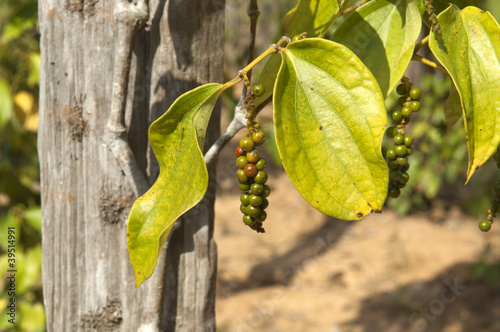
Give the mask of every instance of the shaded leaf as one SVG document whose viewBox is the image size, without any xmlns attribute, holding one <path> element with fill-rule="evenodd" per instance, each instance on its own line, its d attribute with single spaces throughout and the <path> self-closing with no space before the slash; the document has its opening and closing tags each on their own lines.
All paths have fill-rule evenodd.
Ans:
<svg viewBox="0 0 500 332">
<path fill-rule="evenodd" d="M 283 59 L 274 92 L 274 111 L 275 133 L 279 152 L 285 169 L 296 188 L 307 201 L 318 210 L 333 217 L 348 220 L 358 220 L 368 214 L 381 210 L 387 195 L 388 179 L 388 170 L 381 152 L 381 143 L 387 120 L 383 97 L 377 82 L 368 69 L 349 49 L 339 44 L 323 39 L 306 39 L 288 45 L 281 53 Z"/>
<path fill-rule="evenodd" d="M 334 33 L 331 39 L 346 46 L 357 55 L 372 72 L 379 84 L 385 98 L 398 84 L 405 72 L 411 60 L 415 44 L 421 29 L 421 17 L 418 7 L 413 0 L 378 0 L 369 2 L 355 10 Z"/>
<path fill-rule="evenodd" d="M 287 13 L 284 19 L 284 24 L 285 34 L 291 38 L 296 35 L 306 32 L 308 38 L 320 36 L 321 38 L 326 33 L 334 21 L 339 12 L 338 0 L 301 0 L 298 4 L 296 8 Z"/>
<path fill-rule="evenodd" d="M 202 152 L 206 129 L 214 106 L 224 86 L 216 83 L 199 87 L 184 94 L 177 99 L 165 114 L 158 119 L 149 128 L 149 138 L 151 145 L 159 164 L 160 172 L 159 177 L 149 191 L 136 200 L 130 213 L 127 231 L 127 239 L 130 256 L 136 279 L 136 287 L 152 275 L 157 263 L 158 256 L 170 233 L 176 219 L 194 206 L 202 199 L 208 184 L 208 175 Z"/>
<path fill-rule="evenodd" d="M 500 142 L 500 73 L 500 28 L 498 24 L 490 14 L 474 7 L 467 7 L 461 11 L 457 6 L 452 5 L 438 16 L 443 32 L 442 36 L 432 32 L 429 44 L 431 51 L 449 72 L 460 96 L 463 111 L 469 158 L 467 182 L 474 173 L 493 153 Z"/>
<path fill-rule="evenodd" d="M 462 9 L 468 6 L 479 6 L 479 0 L 433 0 L 433 6 L 437 15 L 446 9 L 452 3 L 461 9 Z M 419 8 L 423 8 L 422 14 L 424 23 L 429 27 L 433 26 L 429 19 L 429 16 L 425 10 L 425 5 L 423 0 L 414 0 L 419 6 Z"/>
<path fill-rule="evenodd" d="M 450 131 L 453 126 L 461 119 L 463 114 L 462 107 L 460 99 L 460 96 L 457 91 L 453 84 L 448 97 L 444 104 L 444 111 L 445 119 L 447 126 L 447 130 Z"/>
</svg>

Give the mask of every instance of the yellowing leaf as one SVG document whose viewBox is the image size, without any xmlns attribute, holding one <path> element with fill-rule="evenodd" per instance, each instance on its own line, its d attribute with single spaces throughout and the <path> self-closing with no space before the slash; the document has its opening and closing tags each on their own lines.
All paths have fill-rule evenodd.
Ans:
<svg viewBox="0 0 500 332">
<path fill-rule="evenodd" d="M 474 7 L 467 7 L 461 11 L 457 6 L 453 5 L 437 16 L 443 31 L 442 35 L 431 33 L 429 44 L 432 52 L 448 71 L 460 96 L 463 111 L 469 159 L 467 182 L 473 174 L 494 152 L 500 142 L 500 27 L 491 14 Z"/>
<path fill-rule="evenodd" d="M 421 29 L 421 17 L 418 7 L 413 0 L 378 0 L 371 1 L 360 7 L 348 17 L 332 36 L 332 40 L 346 46 L 358 56 L 371 71 L 379 83 L 382 92 L 385 97 L 396 87 L 404 74 L 411 60 L 415 44 Z"/>
<path fill-rule="evenodd" d="M 320 211 L 334 217 L 347 220 L 358 220 L 373 212 L 381 211 L 387 195 L 388 179 L 388 169 L 381 152 L 381 142 L 387 122 L 384 100 L 377 82 L 366 66 L 346 47 L 327 40 L 314 38 L 302 40 L 288 45 L 281 53 L 283 59 L 274 91 L 274 115 L 276 140 L 281 158 L 285 169 L 296 188 L 309 203 Z"/>
<path fill-rule="evenodd" d="M 202 199 L 208 184 L 208 175 L 202 152 L 206 129 L 214 106 L 218 97 L 225 87 L 214 83 L 201 86 L 184 94 L 177 99 L 165 114 L 158 119 L 149 128 L 149 138 L 153 151 L 159 163 L 160 173 L 158 178 L 150 190 L 135 202 L 130 213 L 127 230 L 127 240 L 131 261 L 135 274 L 137 287 L 153 273 L 157 263 L 158 256 L 170 233 L 176 219 L 195 205 Z"/>
</svg>

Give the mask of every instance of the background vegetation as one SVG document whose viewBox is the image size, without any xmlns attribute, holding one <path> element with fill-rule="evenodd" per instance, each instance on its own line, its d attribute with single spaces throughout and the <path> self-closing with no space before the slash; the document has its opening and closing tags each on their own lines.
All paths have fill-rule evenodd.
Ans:
<svg viewBox="0 0 500 332">
<path fill-rule="evenodd" d="M 7 260 L 5 252 L 7 247 L 6 227 L 16 226 L 17 306 L 17 323 L 14 328 L 4 319 L 0 320 L 0 330 L 23 331 L 45 331 L 45 319 L 42 299 L 41 268 L 41 223 L 39 174 L 36 135 L 38 121 L 39 55 L 39 36 L 37 28 L 37 2 L 33 0 L 1 0 L 0 5 L 0 233 L 0 266 L 5 272 Z M 420 209 L 427 209 L 437 202 L 444 203 L 444 207 L 458 204 L 464 212 L 484 217 L 491 197 L 492 187 L 498 177 L 494 163 L 489 162 L 476 174 L 468 185 L 464 187 L 467 156 L 464 133 L 459 122 L 451 131 L 447 130 L 443 114 L 450 84 L 449 78 L 424 73 L 423 66 L 419 64 L 411 73 L 421 81 L 413 79 L 423 92 L 423 108 L 410 130 L 416 140 L 415 152 L 411 159 L 410 181 L 399 199 L 391 201 L 388 206 L 403 214 Z M 244 66 L 247 57 L 248 29 L 246 11 L 246 1 L 228 0 L 226 4 L 226 65 L 227 77 L 233 77 L 235 72 Z M 281 18 L 295 5 L 293 0 L 280 1 L 260 0 L 259 5 L 261 13 L 258 27 L 257 54 L 281 36 Z M 269 119 L 264 111 L 262 122 L 267 131 L 268 142 L 265 147 L 278 165 L 279 159 L 272 138 Z M 494 282 L 500 280 L 498 265 L 493 266 L 478 262 L 477 275 L 491 274 Z M 496 19 L 500 21 L 500 2 L 493 0 L 481 0 L 478 7 L 491 11 Z M 239 90 L 224 95 L 224 104 L 229 112 L 233 109 L 239 96 Z M 7 303 L 6 281 L 3 277 L 0 281 L 0 308 L 6 308 Z M 388 110 L 394 109 L 396 98 L 392 95 L 387 101 Z M 349 0 L 349 6 L 357 1 Z M 5 309 L 0 314 L 5 318 Z"/>
</svg>

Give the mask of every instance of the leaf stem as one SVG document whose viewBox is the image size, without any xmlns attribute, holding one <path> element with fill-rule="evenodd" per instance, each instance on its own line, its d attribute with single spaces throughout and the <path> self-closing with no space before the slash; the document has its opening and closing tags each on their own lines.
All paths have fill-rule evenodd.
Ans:
<svg viewBox="0 0 500 332">
<path fill-rule="evenodd" d="M 429 34 L 428 36 L 427 36 L 420 41 L 420 42 L 415 45 L 414 53 L 416 53 L 420 50 L 422 46 L 428 43 L 430 36 Z"/>
<path fill-rule="evenodd" d="M 436 63 L 421 56 L 416 54 L 414 54 L 412 58 L 413 61 L 417 61 L 427 65 L 433 68 L 437 69 L 441 71 L 447 75 L 449 75 L 445 68 Z"/>
<path fill-rule="evenodd" d="M 369 1 L 371 0 L 363 0 L 356 2 L 354 5 L 345 9 L 341 10 L 341 14 L 339 15 L 344 15 L 356 10 L 356 9 L 360 7 Z"/>
</svg>

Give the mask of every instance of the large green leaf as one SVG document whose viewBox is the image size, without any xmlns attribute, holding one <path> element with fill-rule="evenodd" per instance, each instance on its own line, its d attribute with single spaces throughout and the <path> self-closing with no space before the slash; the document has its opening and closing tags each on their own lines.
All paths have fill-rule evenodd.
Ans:
<svg viewBox="0 0 500 332">
<path fill-rule="evenodd" d="M 332 24 L 339 12 L 338 0 L 301 0 L 298 4 L 296 8 L 291 10 L 284 18 L 283 23 L 286 35 L 290 37 L 306 32 L 308 37 L 324 36 Z"/>
<path fill-rule="evenodd" d="M 369 70 L 350 50 L 342 45 L 327 40 L 314 38 L 302 40 L 291 44 L 281 52 L 283 60 L 278 76 L 274 92 L 274 116 L 276 140 L 281 158 L 285 169 L 296 188 L 309 203 L 320 211 L 334 217 L 347 220 L 358 220 L 368 214 L 381 210 L 387 194 L 388 180 L 388 169 L 381 152 L 381 142 L 387 122 L 384 100 L 377 82 Z"/>
<path fill-rule="evenodd" d="M 377 80 L 385 97 L 395 88 L 404 74 L 411 60 L 415 44 L 421 29 L 421 17 L 417 4 L 412 0 L 372 0 L 354 11 L 333 34 L 332 40 L 346 46 L 356 54 L 371 71 Z"/>
<path fill-rule="evenodd" d="M 450 74 L 460 96 L 464 115 L 469 158 L 467 182 L 473 174 L 492 154 L 500 142 L 500 28 L 498 24 L 490 14 L 474 7 L 467 7 L 461 11 L 457 6 L 452 5 L 438 16 L 443 32 L 442 36 L 431 32 L 429 45 L 433 53 Z"/>
<path fill-rule="evenodd" d="M 445 119 L 447 126 L 448 133 L 452 128 L 462 117 L 463 112 L 459 94 L 454 86 L 452 85 L 450 90 L 450 94 L 444 104 L 444 111 Z"/>
<path fill-rule="evenodd" d="M 151 276 L 156 266 L 158 256 L 172 229 L 174 223 L 177 218 L 190 209 L 202 199 L 208 184 L 208 175 L 202 152 L 206 129 L 213 108 L 224 86 L 216 83 L 205 85 L 185 93 L 176 100 L 166 113 L 154 122 L 149 128 L 149 138 L 151 145 L 159 164 L 160 172 L 159 177 L 149 191 L 136 200 L 130 213 L 127 232 L 127 239 L 131 262 L 135 272 L 136 287 Z"/>
</svg>

